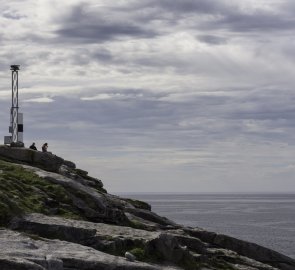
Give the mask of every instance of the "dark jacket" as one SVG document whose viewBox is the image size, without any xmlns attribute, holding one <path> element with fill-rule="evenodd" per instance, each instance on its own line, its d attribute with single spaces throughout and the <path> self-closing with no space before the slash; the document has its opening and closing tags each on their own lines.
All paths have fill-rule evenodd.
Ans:
<svg viewBox="0 0 295 270">
<path fill-rule="evenodd" d="M 29 148 L 33 150 L 37 151 L 37 149 L 35 145 L 31 145 Z"/>
</svg>

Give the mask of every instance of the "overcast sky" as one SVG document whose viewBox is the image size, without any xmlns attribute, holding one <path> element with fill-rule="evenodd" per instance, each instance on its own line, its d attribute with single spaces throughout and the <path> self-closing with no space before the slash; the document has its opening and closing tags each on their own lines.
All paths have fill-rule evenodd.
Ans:
<svg viewBox="0 0 295 270">
<path fill-rule="evenodd" d="M 20 64 L 19 83 L 20 108 L 24 114 L 26 147 L 34 140 L 39 148 L 43 142 L 48 142 L 50 151 L 74 162 L 93 176 L 100 178 L 109 192 L 274 192 L 295 192 L 295 88 L 295 1 L 290 0 L 92 0 L 0 0 L 0 136 L 8 135 L 11 88 L 10 64 Z"/>
</svg>

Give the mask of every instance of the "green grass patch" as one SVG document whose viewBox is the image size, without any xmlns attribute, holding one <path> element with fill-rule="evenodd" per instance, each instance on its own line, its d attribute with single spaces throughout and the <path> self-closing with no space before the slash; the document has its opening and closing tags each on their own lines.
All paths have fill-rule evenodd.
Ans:
<svg viewBox="0 0 295 270">
<path fill-rule="evenodd" d="M 137 229 L 146 230 L 148 230 L 152 231 L 151 230 L 148 226 L 144 224 L 139 221 L 135 220 L 129 220 L 128 224 L 126 224 L 127 226 Z"/>
<path fill-rule="evenodd" d="M 54 184 L 38 176 L 33 172 L 22 167 L 5 161 L 0 160 L 0 225 L 5 225 L 9 221 L 11 217 L 25 213 L 37 212 L 49 215 L 54 212 L 58 215 L 64 217 L 76 218 L 77 219 L 81 218 L 81 214 L 78 209 L 72 206 L 72 201 L 67 190 L 63 187 L 57 184 Z"/>
<path fill-rule="evenodd" d="M 142 248 L 137 248 L 139 247 L 135 248 L 129 251 L 129 252 L 135 256 L 137 260 L 142 261 L 146 260 L 147 259 L 146 256 L 145 250 Z"/>
</svg>

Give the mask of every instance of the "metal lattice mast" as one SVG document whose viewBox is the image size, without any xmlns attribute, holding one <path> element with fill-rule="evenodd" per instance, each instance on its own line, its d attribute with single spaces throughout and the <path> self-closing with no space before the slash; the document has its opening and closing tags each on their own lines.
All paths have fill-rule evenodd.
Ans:
<svg viewBox="0 0 295 270">
<path fill-rule="evenodd" d="M 12 141 L 13 143 L 17 143 L 18 141 L 18 108 L 19 110 L 18 101 L 18 77 L 19 65 L 11 65 L 12 77 L 12 98 L 11 117 L 11 125 L 12 131 L 11 129 L 12 137 Z"/>
</svg>

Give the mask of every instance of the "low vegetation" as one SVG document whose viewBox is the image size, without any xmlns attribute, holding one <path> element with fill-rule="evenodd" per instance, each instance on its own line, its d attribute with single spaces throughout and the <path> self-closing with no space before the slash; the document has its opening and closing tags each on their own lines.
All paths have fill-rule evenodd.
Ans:
<svg viewBox="0 0 295 270">
<path fill-rule="evenodd" d="M 25 213 L 35 212 L 50 215 L 56 215 L 69 218 L 80 219 L 82 214 L 72 204 L 72 200 L 67 190 L 63 187 L 59 185 L 51 183 L 44 179 L 39 177 L 34 173 L 18 165 L 15 165 L 5 161 L 0 160 L 0 224 L 3 225 L 9 221 L 11 217 Z"/>
</svg>

